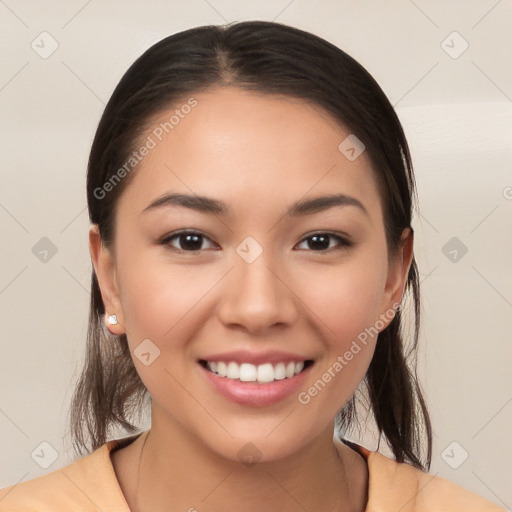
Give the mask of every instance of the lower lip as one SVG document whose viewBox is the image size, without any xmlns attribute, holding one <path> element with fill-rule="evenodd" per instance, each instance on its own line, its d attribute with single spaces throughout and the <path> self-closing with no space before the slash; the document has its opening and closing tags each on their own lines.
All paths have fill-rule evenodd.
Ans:
<svg viewBox="0 0 512 512">
<path fill-rule="evenodd" d="M 205 368 L 200 364 L 198 365 L 216 391 L 226 398 L 236 403 L 249 406 L 268 406 L 280 402 L 294 393 L 303 383 L 312 365 L 293 377 L 262 384 L 255 382 L 243 382 L 239 380 L 230 379 L 226 377 L 221 377 Z"/>
</svg>

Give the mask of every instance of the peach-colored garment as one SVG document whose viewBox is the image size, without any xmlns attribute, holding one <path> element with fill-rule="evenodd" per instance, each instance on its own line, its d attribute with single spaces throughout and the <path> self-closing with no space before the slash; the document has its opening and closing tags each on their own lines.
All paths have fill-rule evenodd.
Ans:
<svg viewBox="0 0 512 512">
<path fill-rule="evenodd" d="M 39 477 L 0 490 L 0 512 L 131 512 L 118 483 L 109 453 L 115 448 L 121 448 L 134 441 L 140 434 L 108 442 L 93 452 L 60 469 Z M 369 471 L 369 492 L 366 512 L 492 512 L 505 510 L 449 481 L 423 472 L 407 464 L 397 462 L 377 452 L 372 452 L 358 445 L 346 443 L 365 458 Z"/>
</svg>

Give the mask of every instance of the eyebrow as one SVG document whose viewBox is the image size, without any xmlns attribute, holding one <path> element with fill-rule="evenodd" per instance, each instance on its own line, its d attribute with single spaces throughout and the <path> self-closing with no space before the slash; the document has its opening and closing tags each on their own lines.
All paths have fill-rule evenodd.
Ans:
<svg viewBox="0 0 512 512">
<path fill-rule="evenodd" d="M 231 213 L 229 206 L 225 203 L 219 200 L 204 196 L 192 195 L 177 193 L 168 193 L 159 197 L 152 202 L 145 208 L 142 213 L 162 207 L 175 206 L 185 207 L 202 213 L 226 216 Z M 332 194 L 318 197 L 306 200 L 300 200 L 292 204 L 287 210 L 287 215 L 291 217 L 299 217 L 314 214 L 338 206 L 354 206 L 368 216 L 368 211 L 358 199 L 344 194 Z"/>
</svg>

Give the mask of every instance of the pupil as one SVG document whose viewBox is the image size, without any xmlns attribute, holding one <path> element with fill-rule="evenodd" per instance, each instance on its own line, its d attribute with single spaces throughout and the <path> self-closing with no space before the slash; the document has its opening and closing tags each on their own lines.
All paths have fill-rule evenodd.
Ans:
<svg viewBox="0 0 512 512">
<path fill-rule="evenodd" d="M 199 250 L 201 247 L 200 236 L 198 235 L 193 234 L 189 234 L 187 235 L 182 235 L 182 236 L 186 241 L 183 245 L 182 243 L 183 248 L 191 250 Z M 192 241 L 190 240 L 193 239 Z"/>
<path fill-rule="evenodd" d="M 310 243 L 310 247 L 320 249 L 328 249 L 329 245 L 328 236 L 320 235 L 315 235 L 311 237 L 310 236 L 310 240 L 314 242 L 313 244 Z M 319 243 L 314 243 L 319 241 L 318 240 L 323 240 L 323 243 L 317 244 Z"/>
</svg>

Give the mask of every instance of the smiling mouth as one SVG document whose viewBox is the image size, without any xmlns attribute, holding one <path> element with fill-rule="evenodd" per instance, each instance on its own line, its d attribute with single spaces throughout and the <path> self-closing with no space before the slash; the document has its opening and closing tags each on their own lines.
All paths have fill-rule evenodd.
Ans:
<svg viewBox="0 0 512 512">
<path fill-rule="evenodd" d="M 221 377 L 241 382 L 255 382 L 263 384 L 285 379 L 289 379 L 299 374 L 314 364 L 314 360 L 307 360 L 303 361 L 286 363 L 282 362 L 276 363 L 267 363 L 256 365 L 249 363 L 243 363 L 239 364 L 232 361 L 215 361 L 217 362 L 203 360 L 199 360 L 199 364 L 209 371 Z"/>
</svg>

